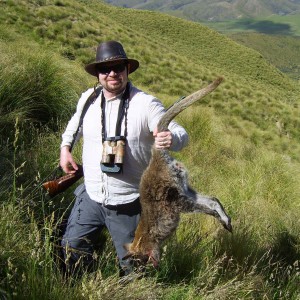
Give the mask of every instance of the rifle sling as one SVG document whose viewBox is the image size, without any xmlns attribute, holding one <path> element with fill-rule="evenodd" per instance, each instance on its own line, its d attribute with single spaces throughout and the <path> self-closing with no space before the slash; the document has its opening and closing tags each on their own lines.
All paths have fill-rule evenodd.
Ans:
<svg viewBox="0 0 300 300">
<path fill-rule="evenodd" d="M 70 150 L 69 151 L 71 152 L 74 146 L 78 136 L 80 129 L 82 126 L 84 117 L 87 111 L 90 106 L 97 98 L 102 90 L 102 89 L 101 85 L 100 87 L 94 89 L 93 93 L 91 94 L 85 103 L 82 111 L 81 114 L 76 132 L 73 135 L 73 139 L 70 146 Z"/>
</svg>

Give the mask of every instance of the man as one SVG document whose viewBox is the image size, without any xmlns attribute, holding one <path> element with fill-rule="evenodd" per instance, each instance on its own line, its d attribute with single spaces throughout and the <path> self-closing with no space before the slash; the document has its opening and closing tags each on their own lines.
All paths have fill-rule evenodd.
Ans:
<svg viewBox="0 0 300 300">
<path fill-rule="evenodd" d="M 186 131 L 180 126 L 174 122 L 169 125 L 169 131 L 157 133 L 156 125 L 165 111 L 160 101 L 136 88 L 128 80 L 128 75 L 136 70 L 139 66 L 139 61 L 128 58 L 121 44 L 115 41 L 108 41 L 100 44 L 97 49 L 95 62 L 87 65 L 85 69 L 89 74 L 96 76 L 102 88 L 100 94 L 93 99 L 84 116 L 83 120 L 82 133 L 84 141 L 82 158 L 84 174 L 84 184 L 75 189 L 76 201 L 69 218 L 67 227 L 62 242 L 65 254 L 65 258 L 69 271 L 74 271 L 74 267 L 78 265 L 79 261 L 88 267 L 93 261 L 92 255 L 98 241 L 101 230 L 106 227 L 111 235 L 119 260 L 121 275 L 128 274 L 132 269 L 130 260 L 123 260 L 126 253 L 123 245 L 132 241 L 138 223 L 141 210 L 139 199 L 139 184 L 141 176 L 147 166 L 151 156 L 151 148 L 154 143 L 157 149 L 167 149 L 178 151 L 187 144 L 188 138 Z M 65 173 L 72 173 L 79 168 L 71 155 L 70 148 L 77 129 L 84 105 L 94 90 L 89 88 L 81 97 L 78 103 L 77 111 L 69 122 L 63 137 L 61 147 L 60 164 Z"/>
</svg>

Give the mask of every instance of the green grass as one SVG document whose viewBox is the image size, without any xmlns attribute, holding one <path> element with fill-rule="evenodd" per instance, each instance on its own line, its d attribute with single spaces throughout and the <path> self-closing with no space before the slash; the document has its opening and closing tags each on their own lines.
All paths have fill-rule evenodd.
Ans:
<svg viewBox="0 0 300 300">
<path fill-rule="evenodd" d="M 204 22 L 204 24 L 228 36 L 237 42 L 243 45 L 256 50 L 264 56 L 271 64 L 275 66 L 281 71 L 291 77 L 292 79 L 299 80 L 300 76 L 299 60 L 300 26 L 299 19 L 299 14 L 294 14 L 283 16 L 275 15 L 275 14 L 268 17 L 262 18 L 245 19 L 224 21 L 222 22 Z"/>
<path fill-rule="evenodd" d="M 132 78 L 135 83 L 150 92 L 171 100 L 187 94 L 219 75 L 225 75 L 226 82 L 216 93 L 205 101 L 204 105 L 210 104 L 222 115 L 230 116 L 230 119 L 237 119 L 240 124 L 244 118 L 249 122 L 247 126 L 258 132 L 252 134 L 252 130 L 247 133 L 243 129 L 234 127 L 234 130 L 242 131 L 245 136 L 254 139 L 259 143 L 265 142 L 264 136 L 274 136 L 276 119 L 285 124 L 286 130 L 290 138 L 288 148 L 284 137 L 274 143 L 266 142 L 265 146 L 273 148 L 276 143 L 283 149 L 287 148 L 286 154 L 298 158 L 298 146 L 296 141 L 298 134 L 297 104 L 299 97 L 297 85 L 284 76 L 268 63 L 261 55 L 254 51 L 238 45 L 225 37 L 198 24 L 193 23 L 156 13 L 115 8 L 97 2 L 99 7 L 99 13 L 94 16 L 93 3 L 85 4 L 79 19 L 76 15 L 81 3 L 64 1 L 46 5 L 38 5 L 33 1 L 33 5 L 28 7 L 21 1 L 17 9 L 13 1 L 8 6 L 4 6 L 4 12 L 3 21 L 9 29 L 14 21 L 16 11 L 20 11 L 19 19 L 23 21 L 14 25 L 11 36 L 4 32 L 3 41 L 17 39 L 16 31 L 21 33 L 29 39 L 34 39 L 77 64 L 84 64 L 93 60 L 95 43 L 108 39 L 118 39 L 122 41 L 129 55 L 139 59 L 141 63 L 139 73 L 133 74 Z M 58 6 L 62 14 L 68 14 L 69 18 L 59 18 L 52 20 Z M 258 110 L 249 109 L 244 103 L 259 103 Z M 90 84 L 94 84 L 93 79 L 86 77 Z M 133 40 L 136 46 L 131 47 Z M 35 29 L 30 31 L 34 23 Z M 281 113 L 286 110 L 286 114 Z"/>
<path fill-rule="evenodd" d="M 243 5 L 234 5 L 229 12 L 225 9 L 219 9 L 214 12 L 209 11 L 213 10 L 216 3 L 212 3 L 209 7 L 203 3 L 198 3 L 179 1 L 181 3 L 163 3 L 159 1 L 154 1 L 138 3 L 140 1 L 108 1 L 115 5 L 160 11 L 172 15 L 186 19 L 196 21 L 224 34 L 241 44 L 260 52 L 271 64 L 275 66 L 282 72 L 294 79 L 299 80 L 299 51 L 300 21 L 299 13 L 294 9 L 294 13 L 283 15 L 278 15 L 278 11 L 288 11 L 286 3 L 282 2 L 276 3 L 277 7 L 273 5 L 264 11 L 259 9 L 251 12 L 251 2 L 248 6 L 248 10 L 243 8 Z M 241 9 L 244 14 L 244 18 L 236 18 L 236 16 L 242 14 L 235 11 Z M 263 6 L 269 3 L 259 3 Z M 207 17 L 210 13 L 213 17 L 211 18 Z M 292 5 L 298 5 L 293 2 Z M 195 8 L 198 4 L 199 8 Z M 205 20 L 212 19 L 209 21 Z"/>
<path fill-rule="evenodd" d="M 265 59 L 266 59 L 273 65 L 283 72 L 287 74 L 292 78 L 298 81 L 300 80 L 300 62 L 299 53 L 300 41 L 300 37 L 287 36 L 277 35 L 269 35 L 257 33 L 235 33 L 228 36 L 237 42 L 246 46 L 254 49 L 261 53 Z"/>
<path fill-rule="evenodd" d="M 61 299 L 61 294 L 67 299 L 122 299 L 146 299 L 219 299 L 240 299 L 299 299 L 299 285 L 299 238 L 298 234 L 300 227 L 297 208 L 300 190 L 299 183 L 298 165 L 290 163 L 278 155 L 252 145 L 243 144 L 241 138 L 228 136 L 220 119 L 214 115 L 212 110 L 197 108 L 192 113 L 187 111 L 181 116 L 180 121 L 190 132 L 191 140 L 190 147 L 175 156 L 183 160 L 190 171 L 190 181 L 193 186 L 203 193 L 217 195 L 221 200 L 233 219 L 234 232 L 231 236 L 210 217 L 194 214 L 184 215 L 176 234 L 165 243 L 160 270 L 156 273 L 150 268 L 148 277 L 123 286 L 118 283 L 114 249 L 109 238 L 103 253 L 98 253 L 99 269 L 94 273 L 84 275 L 83 279 L 72 282 L 65 281 L 59 267 L 60 261 L 58 255 L 60 234 L 59 229 L 60 219 L 64 217 L 73 198 L 70 193 L 58 196 L 52 200 L 45 198 L 40 189 L 35 187 L 39 180 L 23 187 L 18 186 L 12 191 L 2 192 L 0 196 L 1 210 L 0 232 L 1 236 L 0 256 L 1 274 L 1 287 L 15 299 Z M 46 153 L 50 154 L 59 142 L 59 136 L 52 136 L 52 142 L 48 143 L 51 136 L 40 133 L 36 145 L 36 149 L 48 147 L 40 152 L 40 172 L 49 171 L 50 167 L 42 163 L 54 159 L 43 157 Z M 19 177 L 19 172 L 10 176 Z M 199 135 L 201 140 L 197 142 Z"/>
<path fill-rule="evenodd" d="M 0 82 L 1 150 L 0 215 L 0 294 L 6 294 L 12 299 L 259 299 L 299 299 L 299 265 L 300 261 L 299 242 L 299 197 L 300 193 L 299 160 L 300 149 L 299 118 L 299 88 L 296 83 L 279 72 L 258 54 L 201 25 L 155 13 L 115 8 L 96 1 L 51 0 L 43 1 L 11 1 L 1 1 L 0 30 Z M 129 56 L 139 59 L 142 67 L 131 77 L 136 85 L 156 95 L 168 106 L 180 97 L 194 91 L 219 75 L 225 75 L 225 82 L 211 95 L 181 114 L 177 119 L 190 133 L 190 145 L 180 153 L 173 154 L 188 167 L 191 185 L 203 193 L 218 196 L 232 217 L 234 232 L 232 236 L 210 217 L 196 214 L 184 215 L 177 231 L 164 245 L 163 257 L 159 271 L 148 269 L 148 276 L 124 286 L 118 283 L 116 257 L 112 242 L 106 234 L 107 243 L 103 252 L 97 252 L 99 267 L 93 274 L 85 274 L 81 280 L 65 280 L 62 274 L 59 242 L 62 234 L 61 222 L 67 217 L 73 200 L 72 189 L 52 199 L 45 196 L 40 187 L 41 181 L 57 166 L 61 134 L 81 92 L 96 82 L 83 71 L 83 64 L 93 60 L 96 43 L 107 39 L 118 39 L 123 43 Z M 80 161 L 81 151 L 76 147 L 75 157 Z M 275 125 L 279 120 L 281 127 Z"/>
</svg>

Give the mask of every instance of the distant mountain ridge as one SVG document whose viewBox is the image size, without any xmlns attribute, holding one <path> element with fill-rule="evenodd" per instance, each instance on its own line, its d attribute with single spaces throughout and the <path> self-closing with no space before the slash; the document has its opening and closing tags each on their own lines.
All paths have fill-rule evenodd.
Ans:
<svg viewBox="0 0 300 300">
<path fill-rule="evenodd" d="M 279 0 L 275 1 L 269 0 L 229 0 L 225 1 L 219 0 L 165 0 L 167 1 L 159 0 L 106 0 L 107 3 L 118 6 L 132 8 L 150 10 L 155 10 L 167 13 L 194 21 L 220 21 L 243 18 L 266 17 L 273 14 L 280 15 L 285 15 L 297 13 L 300 13 L 300 0 Z"/>
<path fill-rule="evenodd" d="M 224 34 L 241 44 L 254 49 L 258 51 L 270 62 L 293 79 L 299 80 L 300 76 L 299 51 L 300 39 L 300 0 L 228 0 L 226 1 L 218 0 L 118 0 L 104 0 L 108 3 L 115 6 L 145 10 L 159 11 L 171 15 L 203 24 L 215 30 Z"/>
</svg>

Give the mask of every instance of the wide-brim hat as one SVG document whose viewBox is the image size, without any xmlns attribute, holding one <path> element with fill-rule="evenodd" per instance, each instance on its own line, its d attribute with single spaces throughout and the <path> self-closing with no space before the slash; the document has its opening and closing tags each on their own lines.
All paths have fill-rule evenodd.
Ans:
<svg viewBox="0 0 300 300">
<path fill-rule="evenodd" d="M 107 41 L 109 42 L 104 42 L 100 44 L 97 48 L 96 57 L 96 61 L 85 66 L 85 70 L 90 74 L 94 76 L 98 77 L 98 72 L 97 68 L 106 64 L 109 62 L 125 61 L 124 62 L 128 63 L 129 67 L 129 73 L 133 73 L 139 66 L 139 62 L 137 60 L 133 59 L 129 59 L 126 54 L 123 47 L 119 42 L 115 41 Z"/>
</svg>

